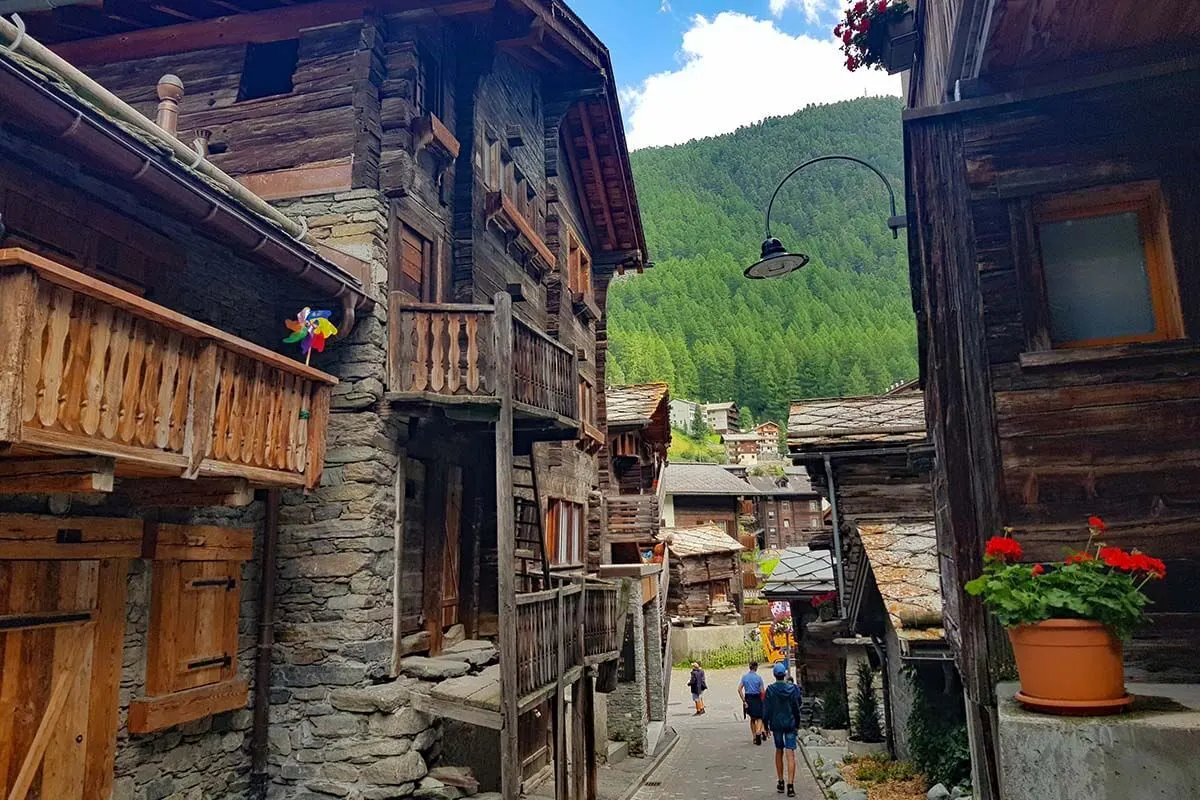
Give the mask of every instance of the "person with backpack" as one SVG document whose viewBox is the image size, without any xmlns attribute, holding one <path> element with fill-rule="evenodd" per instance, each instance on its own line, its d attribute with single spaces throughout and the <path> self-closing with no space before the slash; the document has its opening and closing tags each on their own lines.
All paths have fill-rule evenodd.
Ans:
<svg viewBox="0 0 1200 800">
<path fill-rule="evenodd" d="M 784 767 L 784 752 L 787 752 L 787 770 L 786 792 L 788 797 L 795 797 L 794 785 L 796 770 L 797 731 L 801 720 L 801 690 L 796 684 L 788 681 L 788 669 L 783 663 L 776 663 L 773 669 L 775 681 L 766 690 L 763 709 L 764 723 L 773 736 L 776 750 L 775 759 L 777 778 L 777 793 L 785 792 Z"/>
<path fill-rule="evenodd" d="M 700 666 L 698 662 L 693 662 L 690 678 L 688 684 L 691 691 L 693 701 L 695 705 L 695 717 L 705 713 L 703 697 L 703 693 L 708 688 L 706 683 L 704 670 Z"/>
</svg>

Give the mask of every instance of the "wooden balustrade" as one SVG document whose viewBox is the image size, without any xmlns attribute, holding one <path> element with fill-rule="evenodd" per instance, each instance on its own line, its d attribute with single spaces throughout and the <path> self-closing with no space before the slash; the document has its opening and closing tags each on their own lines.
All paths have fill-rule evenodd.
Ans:
<svg viewBox="0 0 1200 800">
<path fill-rule="evenodd" d="M 0 250 L 0 306 L 6 322 L 0 329 L 0 439 L 18 446 L 14 451 L 86 453 L 115 458 L 119 474 L 244 477 L 260 485 L 316 486 L 323 463 L 333 377 L 25 250 Z"/>
<path fill-rule="evenodd" d="M 605 498 L 608 534 L 611 539 L 648 542 L 654 540 L 659 530 L 661 513 L 658 497 L 652 493 L 639 495 L 610 495 Z"/>
<path fill-rule="evenodd" d="M 566 419 L 575 419 L 578 415 L 578 371 L 571 351 L 548 336 L 518 320 L 514 320 L 513 350 L 514 400 L 531 407 L 550 411 Z"/>
<path fill-rule="evenodd" d="M 561 642 L 559 616 L 559 589 L 517 595 L 518 687 L 518 696 L 522 697 L 555 682 L 559 673 L 558 650 Z"/>
<path fill-rule="evenodd" d="M 585 610 L 584 617 L 585 621 L 584 630 L 585 657 L 590 659 L 616 653 L 620 651 L 622 631 L 618 630 L 618 621 L 620 617 L 618 585 L 603 582 L 589 581 L 584 596 Z"/>
<path fill-rule="evenodd" d="M 416 303 L 400 292 L 389 294 L 389 393 L 394 400 L 415 397 L 436 402 L 442 398 L 485 400 L 497 396 L 498 381 L 512 380 L 512 395 L 519 413 L 541 414 L 573 422 L 578 416 L 578 375 L 573 353 L 550 337 L 509 315 L 498 319 L 494 306 L 474 304 L 440 304 Z M 512 352 L 497 352 L 497 326 L 512 326 Z"/>
</svg>

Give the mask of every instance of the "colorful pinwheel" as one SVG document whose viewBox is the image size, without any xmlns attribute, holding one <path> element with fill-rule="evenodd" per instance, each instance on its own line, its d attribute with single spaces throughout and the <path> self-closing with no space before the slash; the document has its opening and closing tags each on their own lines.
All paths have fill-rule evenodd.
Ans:
<svg viewBox="0 0 1200 800">
<path fill-rule="evenodd" d="M 285 324 L 292 333 L 282 341 L 286 343 L 300 342 L 301 349 L 305 356 L 305 364 L 309 363 L 312 351 L 323 352 L 326 339 L 337 334 L 338 330 L 330 321 L 331 312 L 324 310 L 315 310 L 305 307 L 299 313 L 295 319 L 285 320 Z"/>
</svg>

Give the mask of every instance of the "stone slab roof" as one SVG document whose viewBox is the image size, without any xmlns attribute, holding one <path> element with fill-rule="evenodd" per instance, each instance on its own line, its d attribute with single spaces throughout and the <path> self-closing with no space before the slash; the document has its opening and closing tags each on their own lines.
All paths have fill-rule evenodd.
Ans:
<svg viewBox="0 0 1200 800">
<path fill-rule="evenodd" d="M 868 525 L 858 525 L 858 532 L 888 614 L 897 633 L 904 639 L 943 639 L 943 611 L 935 529 L 934 522 L 917 522 Z"/>
<path fill-rule="evenodd" d="M 818 494 L 812 487 L 806 470 L 800 469 L 788 468 L 784 477 L 780 478 L 765 475 L 761 476 L 748 475 L 747 481 L 755 490 L 755 494 L 776 496 L 799 495 L 814 495 Z"/>
<path fill-rule="evenodd" d="M 668 395 L 668 386 L 665 382 L 609 387 L 605 391 L 607 420 L 610 425 L 623 425 L 648 424 L 651 418 Z"/>
<path fill-rule="evenodd" d="M 664 528 L 658 535 L 659 541 L 665 541 L 670 537 L 668 548 L 672 556 L 682 557 L 741 551 L 743 547 L 739 542 L 731 537 L 720 527 L 713 525 L 705 525 L 688 528 Z"/>
<path fill-rule="evenodd" d="M 880 396 L 795 401 L 791 406 L 788 425 L 788 445 L 792 451 L 816 451 L 837 447 L 915 443 L 923 441 L 926 436 L 923 396 L 920 391 L 907 391 Z"/>
<path fill-rule="evenodd" d="M 666 495 L 711 495 L 746 496 L 756 493 L 750 484 L 733 475 L 721 465 L 713 464 L 679 463 L 670 463 L 664 471 L 664 490 Z"/>
<path fill-rule="evenodd" d="M 798 595 L 821 595 L 837 589 L 831 550 L 810 550 L 806 545 L 783 549 L 777 564 L 763 586 L 762 593 L 769 597 L 784 597 Z"/>
</svg>

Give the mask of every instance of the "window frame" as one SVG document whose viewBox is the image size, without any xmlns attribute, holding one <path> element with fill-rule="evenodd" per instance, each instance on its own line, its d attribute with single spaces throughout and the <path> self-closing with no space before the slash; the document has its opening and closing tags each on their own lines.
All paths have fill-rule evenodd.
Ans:
<svg viewBox="0 0 1200 800">
<path fill-rule="evenodd" d="M 414 104 L 421 115 L 427 114 L 442 120 L 445 113 L 445 91 L 440 64 L 425 47 L 418 46 L 416 52 L 416 68 L 414 77 L 413 94 Z"/>
<path fill-rule="evenodd" d="M 443 242 L 444 230 L 440 225 L 439 221 L 409 198 L 400 198 L 393 201 L 390 208 L 388 273 L 388 291 L 399 291 L 418 302 L 439 303 L 448 290 L 449 277 L 442 268 L 445 250 Z M 401 273 L 403 269 L 404 239 L 406 230 L 424 243 L 422 268 L 423 272 L 421 295 L 416 296 L 401 287 Z"/>
<path fill-rule="evenodd" d="M 1141 181 L 1040 196 L 1023 200 L 1017 213 L 1020 225 L 1016 233 L 1017 246 L 1026 248 L 1028 257 L 1017 261 L 1026 268 L 1018 273 L 1023 286 L 1023 314 L 1025 318 L 1027 348 L 1032 351 L 1067 350 L 1160 342 L 1186 338 L 1176 270 L 1171 246 L 1169 213 L 1158 181 Z M 1052 342 L 1052 322 L 1040 240 L 1040 225 L 1115 215 L 1136 213 L 1155 328 L 1152 332 L 1058 342 Z"/>
</svg>

